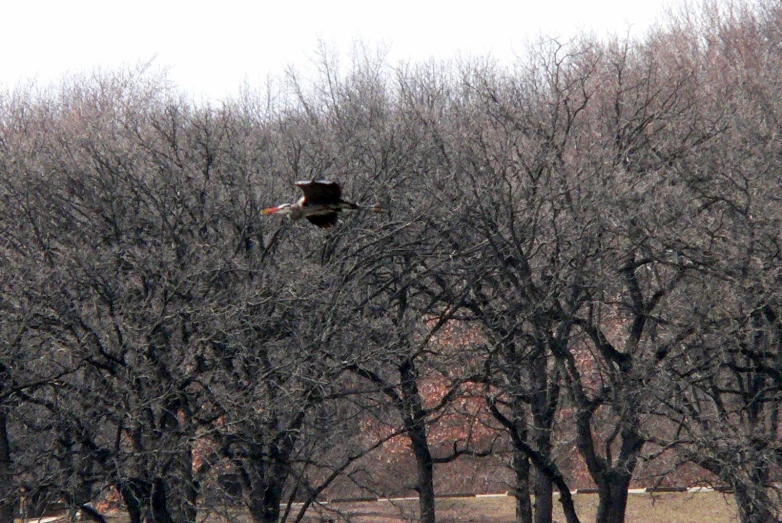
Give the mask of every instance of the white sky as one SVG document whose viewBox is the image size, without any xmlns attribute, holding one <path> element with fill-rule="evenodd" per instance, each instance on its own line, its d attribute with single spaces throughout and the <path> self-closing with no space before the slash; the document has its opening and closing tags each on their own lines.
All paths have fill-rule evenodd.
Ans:
<svg viewBox="0 0 782 523">
<path fill-rule="evenodd" d="M 475 56 L 490 53 L 501 60 L 510 60 L 526 41 L 542 35 L 566 38 L 582 31 L 642 34 L 662 13 L 669 0 L 484 0 L 480 1 L 400 0 L 381 2 L 366 0 L 218 0 L 207 1 L 189 0 L 0 0 L 3 22 L 0 31 L 0 88 L 10 88 L 33 77 L 42 86 L 58 80 L 63 74 L 133 64 L 155 58 L 154 65 L 169 68 L 169 79 L 197 99 L 213 99 L 236 94 L 243 81 L 259 87 L 268 74 L 281 74 L 287 64 L 306 71 L 317 48 L 319 39 L 342 52 L 348 52 L 357 38 L 371 47 L 381 43 L 389 45 L 389 63 L 433 57 Z"/>
</svg>

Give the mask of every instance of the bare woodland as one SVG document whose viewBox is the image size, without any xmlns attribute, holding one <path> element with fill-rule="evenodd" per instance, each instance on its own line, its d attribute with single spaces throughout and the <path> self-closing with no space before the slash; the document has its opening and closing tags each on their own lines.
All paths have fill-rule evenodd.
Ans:
<svg viewBox="0 0 782 523">
<path fill-rule="evenodd" d="M 570 495 L 576 466 L 599 491 L 598 523 L 623 523 L 628 489 L 641 468 L 656 470 L 652 484 L 688 466 L 704 481 L 734 489 L 741 523 L 780 521 L 782 356 L 782 6 L 777 0 L 751 7 L 714 4 L 673 17 L 640 40 L 583 38 L 572 42 L 540 41 L 511 67 L 489 59 L 392 65 L 363 49 L 346 65 L 323 52 L 315 78 L 289 73 L 218 107 L 182 98 L 152 67 L 69 78 L 48 90 L 30 86 L 0 95 L 0 521 L 13 521 L 22 498 L 31 513 L 56 500 L 96 522 L 105 521 L 98 501 L 112 497 L 133 523 L 192 523 L 203 506 L 243 506 L 254 522 L 296 521 L 331 489 L 368 495 L 418 494 L 423 523 L 434 523 L 438 469 L 466 459 L 494 463 L 510 480 L 518 523 L 551 523 L 553 503 L 562 503 L 568 523 L 579 523 Z M 337 179 L 351 200 L 380 203 L 387 212 L 347 214 L 330 230 L 260 215 L 259 209 L 295 196 L 294 180 Z M 405 478 L 389 472 L 401 453 L 413 465 Z"/>
</svg>

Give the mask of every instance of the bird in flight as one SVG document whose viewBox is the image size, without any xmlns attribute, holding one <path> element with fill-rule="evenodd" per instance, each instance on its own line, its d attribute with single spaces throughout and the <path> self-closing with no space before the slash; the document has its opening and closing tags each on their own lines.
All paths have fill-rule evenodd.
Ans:
<svg viewBox="0 0 782 523">
<path fill-rule="evenodd" d="M 378 205 L 365 206 L 343 200 L 341 196 L 341 187 L 337 182 L 325 180 L 314 180 L 310 181 L 299 181 L 294 184 L 305 194 L 299 200 L 293 203 L 285 203 L 278 206 L 261 210 L 261 214 L 266 215 L 275 214 L 286 215 L 293 220 L 305 218 L 313 224 L 321 228 L 330 228 L 336 224 L 340 213 L 344 210 L 370 210 L 376 212 L 380 212 L 382 208 Z"/>
</svg>

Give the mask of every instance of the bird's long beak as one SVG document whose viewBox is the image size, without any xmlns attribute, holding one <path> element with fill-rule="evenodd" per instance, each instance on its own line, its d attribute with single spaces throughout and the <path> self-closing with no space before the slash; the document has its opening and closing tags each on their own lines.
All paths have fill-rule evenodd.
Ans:
<svg viewBox="0 0 782 523">
<path fill-rule="evenodd" d="M 264 215 L 273 214 L 279 211 L 280 208 L 278 207 L 271 207 L 273 208 L 268 208 L 261 210 L 261 214 Z"/>
</svg>

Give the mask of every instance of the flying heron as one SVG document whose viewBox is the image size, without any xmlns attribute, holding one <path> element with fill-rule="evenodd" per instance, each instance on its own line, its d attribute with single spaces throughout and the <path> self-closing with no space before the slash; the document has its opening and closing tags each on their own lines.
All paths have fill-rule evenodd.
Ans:
<svg viewBox="0 0 782 523">
<path fill-rule="evenodd" d="M 304 217 L 313 224 L 321 228 L 330 228 L 336 224 L 340 213 L 344 210 L 370 210 L 380 213 L 381 209 L 379 205 L 365 206 L 343 200 L 341 196 L 341 187 L 337 182 L 325 180 L 314 180 L 310 181 L 299 181 L 294 184 L 301 189 L 304 194 L 296 203 L 287 203 L 274 207 L 261 210 L 262 215 L 277 214 L 286 215 L 294 221 Z"/>
</svg>

